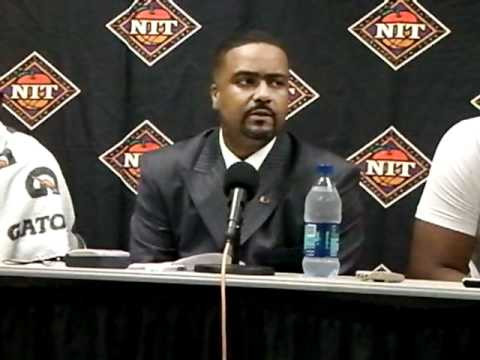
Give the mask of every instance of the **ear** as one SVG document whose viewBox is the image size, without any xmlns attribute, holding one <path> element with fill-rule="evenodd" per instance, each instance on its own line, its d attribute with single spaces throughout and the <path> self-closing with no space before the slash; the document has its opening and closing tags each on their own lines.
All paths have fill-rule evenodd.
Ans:
<svg viewBox="0 0 480 360">
<path fill-rule="evenodd" d="M 210 87 L 210 93 L 212 104 L 212 109 L 217 110 L 218 108 L 218 92 L 217 85 L 214 83 L 212 83 Z"/>
</svg>

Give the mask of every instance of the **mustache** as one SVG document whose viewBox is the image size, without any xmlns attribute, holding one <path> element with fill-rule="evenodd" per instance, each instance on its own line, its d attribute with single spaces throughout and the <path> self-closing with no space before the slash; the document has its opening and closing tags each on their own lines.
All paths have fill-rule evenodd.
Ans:
<svg viewBox="0 0 480 360">
<path fill-rule="evenodd" d="M 276 115 L 274 111 L 268 105 L 264 104 L 259 104 L 247 110 L 246 115 L 247 116 L 253 113 L 258 112 L 264 113 L 270 115 L 274 117 L 276 117 Z"/>
</svg>

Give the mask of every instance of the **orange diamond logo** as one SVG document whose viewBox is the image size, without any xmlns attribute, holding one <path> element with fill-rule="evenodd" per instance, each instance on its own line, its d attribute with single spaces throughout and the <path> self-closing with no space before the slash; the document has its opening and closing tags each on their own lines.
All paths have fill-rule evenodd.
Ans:
<svg viewBox="0 0 480 360">
<path fill-rule="evenodd" d="M 411 192 L 425 182 L 430 170 L 430 160 L 401 134 L 392 126 L 347 159 L 360 167 L 361 171 L 361 175 L 360 186 L 362 187 L 385 208 L 387 208 Z"/>
<path fill-rule="evenodd" d="M 110 30 L 122 41 L 141 59 L 149 66 L 153 66 L 158 61 L 172 51 L 195 33 L 201 29 L 201 25 L 199 24 L 176 4 L 172 1 L 148 0 L 135 0 L 130 7 L 119 15 L 105 26 Z"/>
<path fill-rule="evenodd" d="M 290 70 L 289 73 L 289 96 L 288 111 L 286 119 L 288 119 L 306 107 L 319 98 L 319 94 L 297 75 L 294 71 Z"/>
<path fill-rule="evenodd" d="M 68 102 L 80 93 L 79 89 L 57 69 L 38 53 L 34 52 L 7 73 L 0 78 L 0 90 L 3 94 L 3 106 L 29 129 L 33 130 L 60 109 Z"/>
<path fill-rule="evenodd" d="M 99 156 L 99 160 L 103 162 L 109 169 L 119 177 L 122 181 L 133 193 L 137 194 L 137 188 L 140 177 L 140 159 L 142 155 L 148 152 L 160 149 L 170 145 L 173 143 L 168 137 L 159 130 L 149 121 L 145 120 L 128 134 L 119 142 Z"/>
<path fill-rule="evenodd" d="M 350 32 L 395 70 L 397 70 L 412 60 L 449 34 L 451 31 L 415 0 L 387 0 L 348 28 Z"/>
</svg>

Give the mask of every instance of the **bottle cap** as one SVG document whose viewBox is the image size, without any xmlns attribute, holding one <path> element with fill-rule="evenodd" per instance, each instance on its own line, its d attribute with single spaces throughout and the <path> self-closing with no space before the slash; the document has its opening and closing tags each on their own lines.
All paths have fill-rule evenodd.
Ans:
<svg viewBox="0 0 480 360">
<path fill-rule="evenodd" d="M 317 173 L 324 176 L 330 176 L 333 174 L 334 170 L 334 169 L 333 165 L 329 164 L 318 164 L 316 168 Z"/>
</svg>

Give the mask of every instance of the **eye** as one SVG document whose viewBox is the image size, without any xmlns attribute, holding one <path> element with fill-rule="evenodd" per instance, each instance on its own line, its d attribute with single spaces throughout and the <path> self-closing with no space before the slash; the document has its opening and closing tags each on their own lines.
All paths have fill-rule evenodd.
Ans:
<svg viewBox="0 0 480 360">
<path fill-rule="evenodd" d="M 271 84 L 271 86 L 278 88 L 281 88 L 286 86 L 287 85 L 287 81 L 283 79 L 272 79 Z"/>
<path fill-rule="evenodd" d="M 246 87 L 253 86 L 255 85 L 257 81 L 255 77 L 239 77 L 236 81 L 235 83 L 240 86 L 242 87 Z"/>
</svg>

